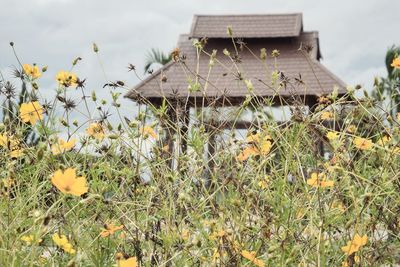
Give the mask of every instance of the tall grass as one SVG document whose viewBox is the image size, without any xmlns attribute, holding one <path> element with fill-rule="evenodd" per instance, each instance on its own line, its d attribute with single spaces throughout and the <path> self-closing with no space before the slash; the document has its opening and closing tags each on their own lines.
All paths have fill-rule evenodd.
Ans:
<svg viewBox="0 0 400 267">
<path fill-rule="evenodd" d="M 259 99 L 251 90 L 251 80 L 242 81 L 249 90 L 247 100 L 227 112 L 201 101 L 190 113 L 190 127 L 187 135 L 183 134 L 181 121 L 174 119 L 188 103 L 183 99 L 180 107 L 166 99 L 162 106 L 154 106 L 144 100 L 136 117 L 124 117 L 121 112 L 120 97 L 129 87 L 121 82 L 109 83 L 110 105 L 84 89 L 84 81 L 74 76 L 73 69 L 55 82 L 56 97 L 46 104 L 41 96 L 40 78 L 21 64 L 11 83 L 22 83 L 27 93 L 22 103 L 38 101 L 43 109 L 34 109 L 31 115 L 36 118 L 35 123 L 24 122 L 20 106 L 7 84 L 8 78 L 1 76 L 2 99 L 6 100 L 4 122 L 1 126 L 0 153 L 0 266 L 135 266 L 135 262 L 144 266 L 390 266 L 400 263 L 400 197 L 399 118 L 389 117 L 380 103 L 368 96 L 355 97 L 356 89 L 349 87 L 346 96 L 338 97 L 333 89 L 332 94 L 320 97 L 319 102 L 309 110 L 294 94 L 287 122 L 279 123 L 271 118 L 272 99 Z M 76 195 L 61 190 L 54 181 L 54 172 L 74 168 L 78 176 L 85 177 L 88 192 Z M 226 120 L 239 121 L 245 112 L 254 113 L 248 133 L 243 137 L 232 127 L 223 126 Z M 115 111 L 121 121 L 110 120 L 106 111 L 108 105 Z M 275 74 L 272 86 L 278 90 L 284 83 Z M 68 245 L 53 239 L 56 233 L 65 236 Z M 77 140 L 71 147 L 58 143 L 60 139 L 66 141 Z M 268 54 L 279 70 L 279 56 Z M 193 81 L 196 90 L 202 90 L 203 83 Z M 81 114 L 82 121 L 70 120 L 76 114 Z M 187 144 L 187 150 L 179 149 L 183 139 Z M 43 75 L 56 75 L 50 71 L 39 71 Z M 199 53 L 203 52 L 201 43 L 196 43 Z M 80 102 L 69 99 L 73 93 Z M 34 134 L 33 141 L 26 137 Z M 186 64 L 178 59 L 176 64 Z M 96 113 L 90 107 L 97 106 Z"/>
</svg>

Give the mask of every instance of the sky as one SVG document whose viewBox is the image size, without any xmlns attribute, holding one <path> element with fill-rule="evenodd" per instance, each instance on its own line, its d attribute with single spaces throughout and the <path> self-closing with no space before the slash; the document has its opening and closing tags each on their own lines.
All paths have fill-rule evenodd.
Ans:
<svg viewBox="0 0 400 267">
<path fill-rule="evenodd" d="M 40 66 L 48 65 L 48 72 L 39 80 L 44 95 L 50 95 L 56 86 L 54 78 L 57 71 L 63 69 L 69 69 L 74 58 L 79 56 L 83 59 L 74 70 L 81 78 L 87 78 L 87 91 L 95 90 L 99 96 L 108 96 L 108 89 L 101 86 L 108 81 L 121 80 L 133 87 L 138 81 L 126 68 L 129 62 L 137 67 L 139 74 L 143 74 L 146 54 L 150 48 L 158 48 L 166 52 L 171 51 L 176 45 L 179 34 L 189 32 L 193 14 L 241 14 L 286 13 L 303 12 L 304 31 L 319 30 L 320 44 L 323 58 L 322 63 L 349 85 L 361 84 L 367 88 L 371 88 L 374 76 L 386 76 L 384 59 L 387 48 L 394 44 L 400 45 L 399 22 L 400 1 L 396 0 L 286 0 L 175 0 L 163 1 L 159 0 L 147 1 L 121 0 L 108 1 L 92 0 L 0 0 L 0 71 L 6 76 L 10 76 L 11 68 L 18 65 L 8 42 L 13 41 L 19 57 L 23 63 L 36 63 Z M 124 100 L 126 113 L 134 112 L 135 108 L 131 102 Z M 96 57 L 92 50 L 93 41 L 99 46 L 100 57 Z"/>
</svg>

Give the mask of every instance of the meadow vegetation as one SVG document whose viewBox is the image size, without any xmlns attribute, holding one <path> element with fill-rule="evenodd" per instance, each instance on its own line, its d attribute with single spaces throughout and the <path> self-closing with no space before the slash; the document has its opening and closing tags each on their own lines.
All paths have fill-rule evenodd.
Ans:
<svg viewBox="0 0 400 267">
<path fill-rule="evenodd" d="M 253 92 L 251 79 L 242 80 L 249 92 L 246 101 L 225 116 L 235 120 L 251 110 L 253 116 L 251 127 L 243 139 L 233 128 L 222 130 L 209 124 L 209 119 L 221 115 L 216 107 L 199 105 L 190 115 L 191 125 L 187 135 L 182 135 L 181 124 L 167 115 L 177 111 L 166 99 L 161 106 L 154 106 L 142 99 L 137 116 L 125 117 L 120 113 L 122 93 L 131 88 L 121 81 L 109 82 L 103 90 L 109 90 L 110 99 L 100 99 L 85 87 L 85 74 L 74 72 L 80 58 L 74 60 L 68 71 L 48 69 L 37 64 L 28 64 L 16 57 L 18 64 L 11 77 L 0 76 L 1 99 L 3 103 L 3 122 L 0 126 L 0 266 L 309 266 L 392 266 L 400 263 L 400 114 L 394 117 L 383 101 L 378 101 L 358 87 L 348 87 L 346 95 L 340 97 L 334 87 L 329 95 L 320 96 L 316 105 L 310 109 L 305 109 L 300 96 L 293 96 L 287 121 L 282 124 L 270 118 L 271 99 L 259 99 Z M 279 92 L 286 85 L 279 74 L 279 52 L 263 50 L 259 60 L 276 60 L 271 85 Z M 50 101 L 43 98 L 41 79 L 44 75 L 53 76 L 55 97 Z M 187 150 L 182 150 L 165 138 L 168 130 L 177 144 L 187 142 Z M 392 63 L 399 82 L 400 58 L 395 58 Z M 179 65 L 182 59 L 176 50 L 173 57 Z M 202 90 L 202 84 L 191 84 L 192 90 Z M 109 109 L 119 120 L 110 120 Z M 214 146 L 210 155 L 207 143 Z M 99 48 L 94 45 L 94 52 L 99 55 Z M 73 120 L 78 113 L 83 120 Z M 131 64 L 129 70 L 135 73 L 135 67 Z M 194 44 L 201 50 L 201 41 Z"/>
</svg>

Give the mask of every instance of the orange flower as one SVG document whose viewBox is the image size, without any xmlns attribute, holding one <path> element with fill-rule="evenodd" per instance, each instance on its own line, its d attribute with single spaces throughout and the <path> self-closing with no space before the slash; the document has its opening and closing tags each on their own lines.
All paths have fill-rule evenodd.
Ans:
<svg viewBox="0 0 400 267">
<path fill-rule="evenodd" d="M 360 149 L 361 150 L 370 150 L 372 148 L 373 144 L 373 142 L 371 140 L 359 137 L 356 137 L 353 142 L 356 148 Z"/>
<path fill-rule="evenodd" d="M 145 126 L 141 128 L 141 133 L 145 139 L 146 138 L 149 136 L 155 139 L 157 138 L 157 135 L 153 128 L 149 126 Z"/>
<path fill-rule="evenodd" d="M 323 173 L 312 173 L 310 179 L 307 179 L 307 184 L 314 187 L 323 187 L 321 188 L 327 187 L 331 187 L 334 185 L 334 181 L 332 181 L 326 180 L 326 175 Z"/>
<path fill-rule="evenodd" d="M 100 234 L 101 237 L 106 237 L 111 235 L 115 233 L 115 232 L 120 230 L 124 228 L 124 226 L 123 225 L 117 226 L 116 226 L 113 224 L 106 224 L 106 226 L 105 228 Z"/>
<path fill-rule="evenodd" d="M 75 146 L 76 140 L 77 139 L 72 139 L 68 141 L 65 141 L 61 139 L 59 139 L 57 144 L 53 144 L 52 147 L 52 152 L 55 156 L 56 155 L 63 153 L 67 151 L 69 151 Z"/>
<path fill-rule="evenodd" d="M 342 247 L 341 250 L 348 255 L 350 255 L 358 251 L 362 246 L 366 245 L 368 241 L 368 237 L 365 235 L 361 237 L 360 235 L 356 234 L 352 240 L 347 242 L 347 245 Z"/>
<path fill-rule="evenodd" d="M 250 261 L 255 265 L 259 267 L 264 267 L 265 265 L 264 261 L 261 260 L 256 258 L 256 252 L 252 251 L 243 250 L 241 253 L 242 256 Z"/>
<path fill-rule="evenodd" d="M 258 155 L 258 151 L 255 147 L 251 146 L 244 149 L 236 158 L 239 161 L 243 161 L 247 160 L 250 156 L 254 155 Z"/>
<path fill-rule="evenodd" d="M 262 136 L 258 133 L 246 137 L 246 141 L 251 144 L 250 145 L 250 146 L 245 148 L 236 158 L 239 161 L 243 161 L 247 160 L 250 156 L 255 155 L 267 155 L 270 151 L 272 147 L 272 140 L 270 136 L 268 135 Z"/>
<path fill-rule="evenodd" d="M 52 184 L 55 186 L 63 193 L 67 194 L 71 194 L 75 196 L 80 196 L 87 192 L 88 191 L 88 187 L 86 185 L 86 181 L 85 177 L 76 177 L 76 170 L 72 168 L 68 168 L 63 173 L 61 170 L 57 170 L 53 175 L 51 179 Z"/>
<path fill-rule="evenodd" d="M 137 259 L 136 257 L 131 257 L 127 259 L 121 259 L 117 260 L 118 266 L 119 267 L 136 267 L 138 266 Z"/>
<path fill-rule="evenodd" d="M 20 116 L 23 122 L 27 123 L 28 121 L 32 126 L 35 125 L 38 120 L 42 120 L 43 119 L 43 115 L 42 114 L 44 111 L 43 107 L 40 105 L 38 101 L 33 101 L 35 102 L 22 103 L 20 107 Z"/>
<path fill-rule="evenodd" d="M 400 57 L 396 57 L 398 58 L 394 58 L 392 64 L 391 62 L 391 66 L 397 69 L 399 69 L 400 67 Z"/>
</svg>

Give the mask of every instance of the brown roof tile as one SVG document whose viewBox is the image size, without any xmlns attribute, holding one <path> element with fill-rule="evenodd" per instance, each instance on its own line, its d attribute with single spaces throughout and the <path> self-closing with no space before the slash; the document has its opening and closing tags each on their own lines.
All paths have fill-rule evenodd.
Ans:
<svg viewBox="0 0 400 267">
<path fill-rule="evenodd" d="M 227 34 L 227 27 L 231 25 L 235 37 L 244 38 L 262 38 L 285 37 L 290 37 L 299 36 L 302 29 L 302 14 L 297 13 L 295 14 L 285 14 L 251 15 L 195 15 L 193 21 L 191 31 L 189 35 L 191 37 L 199 38 L 203 37 L 214 38 L 230 38 Z"/>
<path fill-rule="evenodd" d="M 204 93 L 209 97 L 217 97 L 223 94 L 230 97 L 243 97 L 248 94 L 244 81 L 240 81 L 235 77 L 237 73 L 235 65 L 222 52 L 225 47 L 233 54 L 234 48 L 230 39 L 210 39 L 204 50 L 210 54 L 214 48 L 218 50 L 217 55 L 218 63 L 213 67 L 207 80 L 208 84 L 206 91 L 188 93 L 188 80 L 195 80 L 196 61 L 196 51 L 188 35 L 182 35 L 178 44 L 182 54 L 186 55 L 185 66 L 181 63 L 169 63 L 139 84 L 129 92 L 126 96 L 134 99 L 139 94 L 144 97 L 149 98 L 172 97 L 177 91 L 180 96 L 200 97 Z M 298 38 L 248 39 L 247 45 L 255 55 L 260 55 L 260 48 L 266 48 L 269 55 L 274 48 L 280 50 L 280 55 L 277 59 L 277 69 L 292 78 L 291 82 L 295 84 L 294 77 L 301 75 L 305 85 L 298 85 L 293 88 L 281 89 L 279 93 L 283 96 L 289 96 L 293 94 L 302 95 L 318 95 L 330 93 L 335 85 L 339 87 L 339 93 L 345 93 L 345 85 L 342 81 L 323 66 L 319 61 L 318 34 L 314 32 L 304 33 Z M 239 53 L 241 61 L 237 66 L 245 79 L 250 79 L 254 86 L 254 94 L 261 96 L 273 96 L 275 92 L 257 80 L 261 79 L 269 85 L 271 81 L 271 73 L 274 69 L 274 59 L 269 56 L 265 66 L 246 49 Z M 200 57 L 199 68 L 200 81 L 203 91 L 208 73 L 209 57 L 203 52 Z M 310 44 L 313 48 L 308 55 L 298 49 L 301 43 Z M 165 83 L 160 80 L 163 74 L 168 79 Z"/>
</svg>

